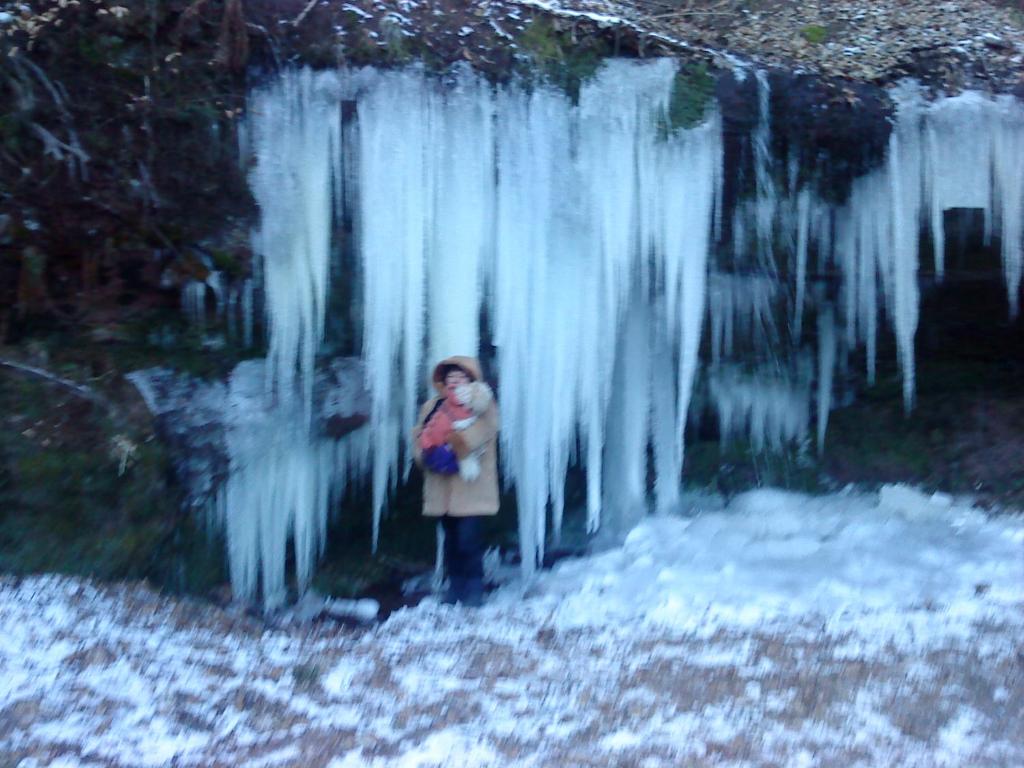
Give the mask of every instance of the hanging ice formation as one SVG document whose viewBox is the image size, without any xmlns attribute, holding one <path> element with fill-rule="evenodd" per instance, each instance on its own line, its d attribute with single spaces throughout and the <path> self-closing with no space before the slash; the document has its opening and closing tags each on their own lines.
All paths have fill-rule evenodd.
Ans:
<svg viewBox="0 0 1024 768">
<path fill-rule="evenodd" d="M 755 208 L 740 204 L 735 211 L 734 259 L 745 251 L 743 232 L 753 223 L 761 241 L 774 225 L 777 240 L 793 243 L 794 305 L 790 316 L 793 341 L 799 342 L 807 299 L 808 256 L 813 245 L 821 265 L 833 264 L 842 276 L 840 316 L 845 328 L 841 340 L 848 350 L 865 345 L 868 381 L 873 381 L 879 317 L 882 307 L 896 340 L 907 410 L 913 405 L 915 373 L 914 340 L 918 325 L 920 240 L 922 228 L 930 228 L 934 246 L 934 267 L 937 277 L 944 275 L 944 212 L 953 208 L 978 208 L 984 212 L 987 234 L 1000 237 L 1010 313 L 1014 317 L 1018 310 L 1022 268 L 1024 198 L 1024 106 L 1012 97 L 989 98 L 973 92 L 928 104 L 917 86 L 908 82 L 893 91 L 898 113 L 889 143 L 886 164 L 854 182 L 847 202 L 837 209 L 816 197 L 809 189 L 791 190 L 767 205 L 762 202 L 765 184 L 759 181 Z M 764 175 L 764 155 L 755 153 L 758 179 Z M 763 100 L 766 86 L 760 81 L 759 96 Z M 756 137 L 767 135 L 766 128 L 757 128 Z M 773 274 L 773 267 L 765 267 L 765 274 Z"/>
<path fill-rule="evenodd" d="M 742 274 L 715 272 L 710 275 L 709 290 L 711 363 L 717 364 L 724 358 L 733 357 L 738 337 L 751 342 L 755 350 L 762 352 L 770 346 L 778 346 L 779 335 L 775 325 L 775 310 L 781 288 L 778 278 L 764 274 Z"/>
<path fill-rule="evenodd" d="M 778 451 L 788 443 L 799 443 L 805 441 L 808 432 L 811 377 L 810 359 L 801 355 L 790 370 L 782 370 L 775 366 L 767 366 L 748 372 L 730 367 L 714 369 L 709 376 L 709 392 L 719 419 L 719 430 L 723 443 L 728 443 L 741 436 L 750 440 L 753 450 L 758 451 L 768 448 Z"/>
<path fill-rule="evenodd" d="M 324 543 L 331 500 L 343 491 L 349 477 L 367 470 L 369 453 L 365 431 L 340 442 L 317 438 L 311 431 L 315 354 L 323 338 L 334 213 L 332 203 L 341 193 L 340 76 L 302 71 L 285 76 L 274 87 L 252 94 L 246 138 L 255 161 L 249 182 L 262 214 L 253 238 L 257 275 L 262 281 L 269 338 L 267 360 L 248 361 L 235 368 L 228 385 L 227 439 L 231 474 L 217 495 L 211 515 L 226 533 L 231 580 L 236 596 L 249 599 L 261 592 L 265 604 L 271 607 L 283 601 L 288 542 L 293 542 L 297 585 L 305 588 Z M 252 339 L 252 287 L 243 285 L 239 300 L 243 309 L 243 337 Z"/>
<path fill-rule="evenodd" d="M 563 483 L 570 460 L 587 466 L 589 526 L 596 529 L 604 496 L 627 477 L 645 477 L 652 408 L 672 420 L 668 429 L 659 421 L 657 461 L 668 479 L 681 476 L 684 423 L 694 380 L 704 312 L 706 263 L 721 152 L 719 123 L 713 114 L 699 128 L 663 135 L 657 118 L 666 108 L 676 68 L 671 61 L 642 65 L 611 61 L 581 92 L 577 107 L 555 89 L 492 89 L 466 72 L 447 90 L 417 71 L 381 73 L 359 102 L 360 162 L 360 224 L 366 307 L 365 351 L 374 399 L 374 507 L 379 520 L 388 487 L 399 476 L 400 446 L 422 394 L 429 360 L 455 352 L 479 354 L 479 310 L 485 306 L 501 387 L 503 476 L 516 486 L 525 569 L 532 570 L 544 552 L 549 503 L 556 532 L 563 512 Z M 629 305 L 662 295 L 664 310 L 621 344 L 644 359 L 655 344 L 675 370 L 658 374 L 656 391 L 638 370 L 624 389 L 613 387 L 617 344 Z M 610 415 L 625 412 L 636 415 L 627 447 L 605 439 Z M 677 479 L 661 485 L 659 504 L 671 503 Z M 629 452 L 629 460 L 606 459 L 605 452 Z"/>
<path fill-rule="evenodd" d="M 986 239 L 990 238 L 995 230 L 1001 235 L 1002 256 L 1011 315 L 1016 316 L 1019 305 L 1022 265 L 1022 212 L 1024 208 L 1024 109 L 1019 101 L 1007 95 L 994 100 L 973 91 L 937 102 L 929 111 L 927 121 L 926 186 L 936 258 L 936 272 L 942 276 L 945 237 L 942 212 L 955 208 L 977 208 L 984 213 Z"/>
<path fill-rule="evenodd" d="M 217 494 L 211 513 L 213 521 L 224 530 L 228 546 L 228 563 L 234 596 L 250 600 L 260 593 L 267 608 L 280 605 L 286 598 L 286 560 L 289 540 L 293 546 L 296 584 L 301 591 L 307 586 L 323 548 L 330 513 L 347 488 L 369 471 L 369 431 L 362 429 L 339 441 L 312 436 L 301 403 L 268 404 L 265 386 L 266 372 L 263 360 L 246 361 L 235 368 L 228 384 L 227 443 L 231 473 Z"/>
<path fill-rule="evenodd" d="M 677 501 L 688 418 L 707 313 L 713 366 L 706 373 L 707 392 L 724 436 L 769 447 L 809 442 L 810 414 L 817 403 L 816 439 L 821 447 L 832 401 L 833 367 L 863 344 L 872 376 L 879 323 L 885 320 L 896 336 L 908 407 L 913 399 L 920 232 L 927 226 L 941 243 L 943 210 L 967 206 L 983 208 L 993 237 L 1000 237 L 1011 307 L 1015 312 L 1020 283 L 1024 187 L 1024 112 L 1018 102 L 967 95 L 929 105 L 911 86 L 897 92 L 898 113 L 884 166 L 855 181 L 848 201 L 839 208 L 796 184 L 801 175 L 793 161 L 780 175 L 770 154 L 770 92 L 766 75 L 757 77 L 761 123 L 752 137 L 757 177 L 755 198 L 734 210 L 733 243 L 718 242 L 723 156 L 720 121 L 713 109 L 698 127 L 667 131 L 664 118 L 677 68 L 670 60 L 608 63 L 581 88 L 577 103 L 550 88 L 493 87 L 466 70 L 440 79 L 416 71 L 286 72 L 276 85 L 253 94 L 247 138 L 256 162 L 251 182 L 263 216 L 256 236 L 269 338 L 266 391 L 302 429 L 277 431 L 272 452 L 247 460 L 258 438 L 244 438 L 222 499 L 236 583 L 252 591 L 260 567 L 266 592 L 281 589 L 286 536 L 295 538 L 302 580 L 323 537 L 324 503 L 348 462 L 371 462 L 375 539 L 390 490 L 410 467 L 404 446 L 434 360 L 451 353 L 483 355 L 498 383 L 502 417 L 501 450 L 504 481 L 517 489 L 523 568 L 533 571 L 562 522 L 565 474 L 571 464 L 586 468 L 588 529 L 629 519 L 648 504 L 647 476 L 654 470 L 654 505 L 667 509 Z M 362 353 L 372 394 L 371 425 L 352 445 L 328 455 L 307 430 L 314 357 L 324 329 L 332 219 L 343 204 L 351 207 L 363 311 Z M 808 282 L 823 269 L 839 273 L 841 288 L 833 312 Z M 356 103 L 354 129 L 345 135 L 346 177 L 355 186 L 342 195 L 341 94 Z M 801 347 L 809 312 L 817 314 L 817 353 Z M 735 365 L 751 353 L 754 365 Z"/>
</svg>

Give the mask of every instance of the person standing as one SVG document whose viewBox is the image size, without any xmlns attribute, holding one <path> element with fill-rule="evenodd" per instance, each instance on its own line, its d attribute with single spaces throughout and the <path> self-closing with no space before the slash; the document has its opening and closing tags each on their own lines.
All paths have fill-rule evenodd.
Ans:
<svg viewBox="0 0 1024 768">
<path fill-rule="evenodd" d="M 483 517 L 497 515 L 499 507 L 497 464 L 498 407 L 491 389 L 483 380 L 480 364 L 474 357 L 454 356 L 441 361 L 433 370 L 432 381 L 437 393 L 422 406 L 412 434 L 413 459 L 424 472 L 423 511 L 424 516 L 438 518 L 444 530 L 444 558 L 450 585 L 442 602 L 478 606 L 483 602 Z"/>
</svg>

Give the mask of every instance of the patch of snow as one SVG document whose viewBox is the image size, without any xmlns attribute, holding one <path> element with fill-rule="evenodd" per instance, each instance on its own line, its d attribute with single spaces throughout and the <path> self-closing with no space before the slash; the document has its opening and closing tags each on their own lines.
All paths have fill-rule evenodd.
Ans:
<svg viewBox="0 0 1024 768">
<path fill-rule="evenodd" d="M 332 599 L 326 605 L 326 613 L 339 618 L 348 617 L 364 622 L 373 622 L 379 614 L 380 606 L 376 600 L 370 599 L 349 600 L 341 599 Z"/>
<path fill-rule="evenodd" d="M 489 23 L 491 27 L 495 32 L 499 36 L 508 40 L 513 40 L 513 36 L 500 27 L 498 23 L 495 20 L 491 19 Z"/>
<path fill-rule="evenodd" d="M 627 747 L 634 747 L 642 743 L 643 739 L 641 735 L 633 731 L 622 729 L 614 732 L 602 738 L 598 745 L 600 749 L 610 751 L 618 750 Z"/>
<path fill-rule="evenodd" d="M 985 737 L 978 733 L 979 726 L 983 719 L 980 714 L 969 707 L 961 707 L 956 716 L 946 723 L 939 735 L 939 752 L 937 756 L 938 765 L 945 766 L 959 766 L 964 765 L 966 756 L 974 754 L 983 741 Z"/>
<path fill-rule="evenodd" d="M 346 3 L 341 6 L 341 10 L 354 13 L 359 16 L 365 19 L 372 19 L 373 15 L 365 11 L 361 8 L 355 5 L 348 3 Z"/>
</svg>

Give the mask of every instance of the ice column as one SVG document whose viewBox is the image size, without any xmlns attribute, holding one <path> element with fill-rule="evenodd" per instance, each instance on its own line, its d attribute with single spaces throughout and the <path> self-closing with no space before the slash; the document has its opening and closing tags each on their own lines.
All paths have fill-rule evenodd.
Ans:
<svg viewBox="0 0 1024 768">
<path fill-rule="evenodd" d="M 317 556 L 322 552 L 332 500 L 339 498 L 349 483 L 358 480 L 369 468 L 369 433 L 362 429 L 340 441 L 312 438 L 304 420 L 302 405 L 296 400 L 269 406 L 267 402 L 263 360 L 252 360 L 238 365 L 232 374 L 228 385 L 227 434 L 230 474 L 216 498 L 213 514 L 226 533 L 230 576 L 235 597 L 252 600 L 260 590 L 266 607 L 276 607 L 285 601 L 287 544 L 290 538 L 293 542 L 296 581 L 300 591 L 309 584 Z"/>
<path fill-rule="evenodd" d="M 818 341 L 817 448 L 819 454 L 823 453 L 827 428 L 832 402 L 832 391 L 836 358 L 836 342 L 834 312 L 831 306 L 825 306 L 818 315 Z"/>
<path fill-rule="evenodd" d="M 906 92 L 897 100 L 898 110 L 897 123 L 890 137 L 888 167 L 892 211 L 890 248 L 887 253 L 889 260 L 883 269 L 884 285 L 888 288 L 887 301 L 896 338 L 902 376 L 905 409 L 909 411 L 913 405 L 915 382 L 915 359 L 914 342 L 919 318 L 918 253 L 922 200 L 921 100 L 919 92 Z"/>
<path fill-rule="evenodd" d="M 1024 257 L 1024 105 L 1016 98 L 1005 96 L 998 99 L 997 108 L 1001 119 L 995 128 L 993 169 L 995 180 L 996 211 L 1001 232 L 1001 250 L 1011 318 L 1018 315 Z"/>
<path fill-rule="evenodd" d="M 453 87 L 446 90 L 442 99 L 431 101 L 437 107 L 428 114 L 429 135 L 427 147 L 430 177 L 427 181 L 433 197 L 433 211 L 429 212 L 429 221 L 434 224 L 427 235 L 433 246 L 429 257 L 429 330 L 432 362 L 457 354 L 476 356 L 479 348 L 479 309 L 482 296 L 482 269 L 493 245 L 492 216 L 494 189 L 494 168 L 493 109 L 491 89 L 487 83 L 467 70 L 460 73 Z"/>
<path fill-rule="evenodd" d="M 269 339 L 267 375 L 269 389 L 277 398 L 301 397 L 308 418 L 312 395 L 312 377 L 315 354 L 323 337 L 333 215 L 332 201 L 340 186 L 341 123 L 338 75 L 334 73 L 316 73 L 307 69 L 285 73 L 274 87 L 255 92 L 249 106 L 251 148 L 257 160 L 249 182 L 261 211 L 260 223 L 252 242 L 261 263 Z"/>
<path fill-rule="evenodd" d="M 967 92 L 959 96 L 940 100 L 929 108 L 926 125 L 927 147 L 926 183 L 929 195 L 930 221 L 935 254 L 935 270 L 940 279 L 944 272 L 945 238 L 943 220 L 943 211 L 953 208 L 976 208 L 984 211 L 986 236 L 992 232 L 992 170 L 994 133 L 991 126 L 994 118 L 991 102 L 979 93 Z"/>
<path fill-rule="evenodd" d="M 215 500 L 214 517 L 225 529 L 232 585 L 237 597 L 252 599 L 260 586 L 265 604 L 271 608 L 284 600 L 286 555 L 289 538 L 293 540 L 298 588 L 307 586 L 317 554 L 323 546 L 331 493 L 339 488 L 349 447 L 313 439 L 311 429 L 315 354 L 323 336 L 335 195 L 340 194 L 341 164 L 339 77 L 335 74 L 302 70 L 285 73 L 273 86 L 253 92 L 250 100 L 246 134 L 255 163 L 249 181 L 261 213 L 260 223 L 253 235 L 256 274 L 263 278 L 269 345 L 267 361 L 249 361 L 236 367 L 229 382 L 229 409 L 225 415 L 231 474 Z M 251 340 L 251 319 L 245 318 L 244 335 Z M 252 306 L 250 286 L 244 292 L 246 306 Z"/>
<path fill-rule="evenodd" d="M 596 258 L 585 259 L 577 197 L 565 193 L 571 189 L 570 114 L 562 94 L 541 87 L 528 96 L 513 90 L 499 94 L 496 131 L 497 151 L 496 240 L 490 304 L 500 381 L 500 401 L 502 412 L 502 455 L 506 480 L 515 482 L 519 507 L 519 531 L 524 568 L 531 572 L 542 556 L 545 542 L 547 501 L 552 498 L 554 518 L 561 520 L 562 490 L 576 419 L 575 409 L 596 366 L 581 343 L 589 335 L 598 336 L 600 329 L 591 325 L 598 317 L 595 309 L 602 295 Z M 551 473 L 554 467 L 563 473 L 557 477 Z"/>
<path fill-rule="evenodd" d="M 409 71 L 380 73 L 358 102 L 359 174 L 359 230 L 364 293 L 364 326 L 363 353 L 371 396 L 371 429 L 373 444 L 373 540 L 375 546 L 389 486 L 397 481 L 402 433 L 415 421 L 415 407 L 423 387 L 421 379 L 423 349 L 426 338 L 425 322 L 427 241 L 431 233 L 432 188 L 426 147 L 437 94 L 425 87 L 421 73 Z"/>
</svg>

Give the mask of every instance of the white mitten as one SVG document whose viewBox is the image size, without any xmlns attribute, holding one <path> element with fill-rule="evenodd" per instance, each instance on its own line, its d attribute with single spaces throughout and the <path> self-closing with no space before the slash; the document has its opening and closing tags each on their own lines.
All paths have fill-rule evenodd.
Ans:
<svg viewBox="0 0 1024 768">
<path fill-rule="evenodd" d="M 454 392 L 456 400 L 463 405 L 468 405 L 473 397 L 473 391 L 472 384 L 464 384 L 456 387 Z"/>
<path fill-rule="evenodd" d="M 459 460 L 459 473 L 461 478 L 467 482 L 473 482 L 480 476 L 480 465 L 479 458 L 473 454 L 468 456 Z"/>
<path fill-rule="evenodd" d="M 456 389 L 455 396 L 459 403 L 470 408 L 477 415 L 482 414 L 489 408 L 494 398 L 493 393 L 489 386 L 483 382 L 471 382 Z"/>
</svg>

